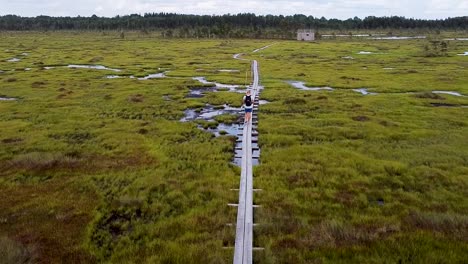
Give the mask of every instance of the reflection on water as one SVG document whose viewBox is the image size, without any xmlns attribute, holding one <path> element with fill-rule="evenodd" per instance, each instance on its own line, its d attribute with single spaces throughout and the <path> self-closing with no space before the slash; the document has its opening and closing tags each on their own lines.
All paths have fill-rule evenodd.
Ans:
<svg viewBox="0 0 468 264">
<path fill-rule="evenodd" d="M 119 69 L 115 69 L 106 67 L 102 65 L 76 65 L 72 64 L 67 66 L 69 68 L 76 68 L 89 69 L 104 70 L 108 70 L 118 72 L 122 71 Z"/>
<path fill-rule="evenodd" d="M 333 88 L 329 87 L 307 87 L 305 84 L 305 82 L 299 81 L 287 81 L 287 83 L 288 83 L 294 87 L 300 89 L 300 90 L 311 91 L 329 90 L 330 91 L 334 90 Z"/>
<path fill-rule="evenodd" d="M 164 78 L 166 77 L 165 73 L 167 72 L 162 72 L 164 73 L 160 73 L 150 74 L 144 77 L 140 78 L 137 79 L 139 80 L 144 80 L 153 79 L 160 78 Z"/>
<path fill-rule="evenodd" d="M 150 74 L 144 77 L 137 78 L 134 76 L 133 75 L 129 76 L 127 77 L 131 79 L 145 80 L 154 79 L 165 78 L 168 76 L 164 75 L 168 72 L 162 72 L 164 73 L 160 73 Z M 127 76 L 115 75 L 107 75 L 109 76 L 105 76 L 105 78 L 110 79 L 124 78 Z"/>
<path fill-rule="evenodd" d="M 468 38 L 447 38 L 443 40 L 454 41 L 468 41 Z"/>
<path fill-rule="evenodd" d="M 366 88 L 361 88 L 359 89 L 353 89 L 353 91 L 360 93 L 363 95 L 375 95 L 378 93 L 368 92 Z"/>
<path fill-rule="evenodd" d="M 4 97 L 0 97 L 0 101 L 15 101 L 19 99 L 16 98 Z"/>
<path fill-rule="evenodd" d="M 426 39 L 426 36 L 415 36 L 411 37 L 407 36 L 388 36 L 384 37 L 373 37 L 368 39 L 381 40 L 402 40 L 419 39 Z"/>
<path fill-rule="evenodd" d="M 233 73 L 237 73 L 241 72 L 239 70 L 231 69 L 219 69 L 221 70 L 217 70 L 217 72 L 226 72 Z"/>
<path fill-rule="evenodd" d="M 184 117 L 178 121 L 182 122 L 186 122 L 195 120 L 197 117 L 198 116 L 196 111 L 193 109 L 188 109 L 184 111 Z"/>
<path fill-rule="evenodd" d="M 212 132 L 217 137 L 221 135 L 224 135 L 237 136 L 237 132 L 239 127 L 239 124 L 228 124 L 220 123 L 216 129 L 208 129 L 208 131 Z"/>
<path fill-rule="evenodd" d="M 260 51 L 268 48 L 273 45 L 275 44 L 271 44 L 266 46 L 265 46 L 261 48 L 257 49 L 254 50 L 253 53 L 256 53 Z"/>
<path fill-rule="evenodd" d="M 233 57 L 235 59 L 240 59 L 240 56 L 244 55 L 241 53 L 238 54 L 234 54 Z"/>
<path fill-rule="evenodd" d="M 203 84 L 209 85 L 213 85 L 215 87 L 221 89 L 229 89 L 227 90 L 231 92 L 244 93 L 245 91 L 245 89 L 243 89 L 238 85 L 225 84 L 214 82 L 207 81 L 205 77 L 193 77 L 192 79 L 196 80 Z"/>
<path fill-rule="evenodd" d="M 112 79 L 123 78 L 121 76 L 117 75 L 109 75 L 104 78 L 110 79 Z"/>
<path fill-rule="evenodd" d="M 200 125 L 196 126 L 200 129 L 212 133 L 217 137 L 224 135 L 235 136 L 236 138 L 236 144 L 234 150 L 234 156 L 232 163 L 238 166 L 241 166 L 242 158 L 241 160 L 242 152 L 242 136 L 244 124 L 242 119 L 243 117 L 241 108 L 231 106 L 226 104 L 222 106 L 222 108 L 213 106 L 208 104 L 200 110 L 188 109 L 184 111 L 184 117 L 179 121 L 184 122 L 202 120 L 212 122 L 216 116 L 225 114 L 238 115 L 238 119 L 236 123 L 228 124 L 222 123 L 218 124 L 213 128 L 205 128 Z M 253 164 L 258 166 L 260 152 L 257 141 L 256 143 L 252 143 L 253 153 Z M 254 129 L 252 132 L 258 134 Z"/>
<path fill-rule="evenodd" d="M 193 109 L 188 109 L 184 111 L 184 117 L 179 121 L 184 122 L 198 120 L 214 121 L 214 117 L 225 114 L 231 114 L 236 115 L 241 113 L 241 108 L 233 107 L 229 105 L 226 104 L 222 106 L 224 108 L 215 107 L 211 105 L 207 104 L 205 107 L 198 111 L 197 111 Z"/>
<path fill-rule="evenodd" d="M 188 95 L 186 95 L 186 98 L 201 98 L 205 96 L 205 92 L 215 92 L 218 90 L 214 87 L 210 87 L 212 88 L 191 88 Z"/>
<path fill-rule="evenodd" d="M 210 110 L 212 111 L 207 111 L 203 113 L 202 112 L 199 116 L 200 119 L 209 120 L 210 120 L 217 116 L 228 113 L 227 111 L 221 110 Z"/>
<path fill-rule="evenodd" d="M 431 93 L 438 94 L 445 94 L 457 96 L 461 97 L 465 96 L 459 93 L 454 91 L 434 91 Z"/>
</svg>

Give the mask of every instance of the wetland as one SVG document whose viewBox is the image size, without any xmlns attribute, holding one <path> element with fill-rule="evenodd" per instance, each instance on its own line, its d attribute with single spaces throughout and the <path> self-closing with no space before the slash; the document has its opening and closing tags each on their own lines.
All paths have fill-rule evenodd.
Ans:
<svg viewBox="0 0 468 264">
<path fill-rule="evenodd" d="M 0 44 L 0 247 L 13 254 L 42 263 L 115 263 L 231 263 L 235 234 L 236 209 L 226 204 L 236 203 L 239 180 L 239 134 L 242 124 L 241 97 L 250 82 L 250 59 L 258 60 L 262 90 L 254 132 L 254 187 L 263 190 L 254 194 L 255 212 L 255 247 L 265 248 L 254 253 L 255 263 L 428 263 L 463 263 L 468 257 L 468 107 L 468 56 L 458 56 L 468 50 L 467 41 L 450 41 L 446 56 L 427 56 L 423 50 L 430 38 L 393 39 L 342 38 L 322 40 L 314 43 L 264 40 L 176 39 L 155 38 L 129 32 L 122 40 L 117 33 L 102 34 L 95 32 L 5 32 Z M 463 34 L 442 33 L 439 38 L 465 38 Z M 13 63 L 10 58 L 22 59 Z"/>
</svg>

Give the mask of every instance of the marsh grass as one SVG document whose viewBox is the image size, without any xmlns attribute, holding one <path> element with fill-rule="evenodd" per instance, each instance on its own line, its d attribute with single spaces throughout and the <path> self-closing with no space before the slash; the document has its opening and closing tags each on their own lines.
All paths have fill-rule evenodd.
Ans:
<svg viewBox="0 0 468 264">
<path fill-rule="evenodd" d="M 29 55 L 16 64 L 0 61 L 0 95 L 20 99 L 16 101 L 0 101 L 0 234 L 11 248 L 9 253 L 22 259 L 25 248 L 37 262 L 115 263 L 230 263 L 233 251 L 222 248 L 233 246 L 235 231 L 236 210 L 226 204 L 236 202 L 238 193 L 229 190 L 238 187 L 240 169 L 231 164 L 235 137 L 215 136 L 197 127 L 211 128 L 236 121 L 236 115 L 220 115 L 212 121 L 179 122 L 186 109 L 201 109 L 207 105 L 240 107 L 242 94 L 225 91 L 213 91 L 191 78 L 198 76 L 220 83 L 244 85 L 250 70 L 249 62 L 232 59 L 234 53 L 248 53 L 271 42 L 251 40 L 169 40 L 128 32 L 122 40 L 117 33 L 24 33 L 1 33 L 0 53 L 4 58 L 27 51 Z M 263 205 L 255 211 L 255 245 L 266 249 L 254 253 L 255 263 L 463 263 L 467 258 L 466 226 L 468 158 L 466 109 L 459 107 L 433 107 L 434 104 L 468 105 L 466 98 L 430 93 L 434 90 L 457 91 L 467 96 L 466 57 L 453 55 L 468 48 L 466 42 L 450 43 L 447 57 L 423 57 L 424 40 L 396 41 L 375 41 L 352 39 L 309 43 L 282 41 L 260 52 L 243 56 L 258 59 L 263 89 L 261 97 L 271 102 L 260 107 L 258 132 L 262 163 L 255 167 L 255 187 L 265 190 L 255 194 L 254 203 Z M 300 91 L 287 84 L 287 80 L 305 81 L 307 86 L 331 86 L 335 91 Z M 128 78 L 104 79 L 106 75 L 143 76 L 167 70 L 167 78 L 140 80 Z M 123 70 L 117 73 L 103 70 L 66 68 L 70 64 L 97 64 Z M 207 90 L 203 98 L 185 98 L 191 89 L 202 87 Z M 353 92 L 354 88 L 366 88 L 379 94 L 366 96 Z M 240 72 L 219 72 L 218 69 L 232 69 Z M 359 51 L 370 51 L 376 54 L 360 55 Z"/>
<path fill-rule="evenodd" d="M 35 259 L 33 257 L 34 248 L 26 248 L 21 245 L 17 242 L 5 237 L 0 237 L 0 255 L 1 263 L 8 264 L 15 264 L 19 263 L 24 264 L 35 263 Z"/>
<path fill-rule="evenodd" d="M 255 203 L 263 204 L 256 214 L 256 221 L 264 224 L 256 232 L 257 243 L 266 247 L 265 253 L 257 258 L 258 263 L 461 263 L 466 259 L 465 219 L 468 202 L 464 189 L 467 185 L 466 172 L 468 152 L 466 146 L 468 129 L 465 108 L 435 108 L 434 104 L 443 103 L 462 105 L 467 103 L 466 98 L 431 93 L 438 87 L 467 94 L 464 61 L 454 56 L 454 46 L 449 47 L 449 57 L 421 59 L 420 49 L 421 41 L 323 41 L 316 43 L 283 42 L 263 51 L 257 58 L 261 66 L 262 83 L 266 88 L 262 93 L 262 98 L 272 102 L 259 108 L 259 143 L 262 149 L 262 162 L 255 170 L 255 186 L 264 190 L 255 197 Z M 299 91 L 284 81 L 291 80 L 305 81 L 308 86 L 328 86 L 339 89 L 332 91 Z M 349 90 L 358 87 L 368 87 L 378 94 L 364 96 Z M 356 55 L 361 50 L 376 52 L 370 55 Z M 382 69 L 389 66 L 402 69 L 393 72 Z M 354 60 L 343 60 L 344 56 L 353 56 Z M 440 80 L 441 71 L 446 78 Z"/>
<path fill-rule="evenodd" d="M 202 86 L 191 78 L 202 73 L 207 79 L 222 83 L 245 83 L 245 73 L 218 72 L 217 69 L 250 69 L 250 63 L 232 59 L 233 53 L 252 50 L 263 43 L 243 41 L 226 42 L 217 40 L 179 42 L 170 40 L 143 38 L 126 33 L 124 40 L 114 34 L 66 33 L 41 34 L 31 32 L 2 34 L 5 39 L 0 45 L 2 53 L 26 51 L 31 54 L 15 64 L 0 61 L 0 67 L 6 71 L 0 75 L 1 95 L 20 99 L 14 103 L 5 101 L 0 104 L 0 168 L 2 236 L 18 237 L 23 247 L 35 246 L 34 256 L 39 262 L 56 263 L 60 262 L 81 263 L 103 262 L 148 263 L 172 262 L 177 263 L 229 263 L 232 253 L 222 249 L 223 245 L 232 247 L 234 230 L 225 224 L 234 222 L 235 210 L 226 206 L 230 202 L 236 202 L 236 193 L 228 190 L 237 186 L 239 169 L 230 163 L 233 155 L 233 138 L 229 136 L 214 137 L 211 133 L 200 130 L 195 122 L 179 123 L 185 109 L 204 107 L 206 103 L 217 105 L 230 104 L 240 107 L 241 95 L 224 91 L 208 92 L 205 98 L 194 99 L 184 98 L 190 89 Z M 106 79 L 109 74 L 140 77 L 168 70 L 166 78 L 142 80 L 128 78 Z M 123 70 L 117 73 L 111 71 L 65 67 L 71 64 L 83 65 L 96 64 Z M 236 117 L 224 114 L 205 126 L 217 126 L 219 122 L 230 123 L 235 121 Z M 29 67 L 30 71 L 10 70 L 17 69 Z M 200 67 L 208 71 L 197 72 Z"/>
</svg>

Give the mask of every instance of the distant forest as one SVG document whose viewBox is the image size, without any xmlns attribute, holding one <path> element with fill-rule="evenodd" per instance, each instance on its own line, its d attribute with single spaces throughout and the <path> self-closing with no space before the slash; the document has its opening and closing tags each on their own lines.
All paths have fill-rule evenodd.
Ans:
<svg viewBox="0 0 468 264">
<path fill-rule="evenodd" d="M 283 16 L 269 15 L 264 16 L 247 13 L 231 15 L 190 15 L 167 13 L 148 13 L 143 15 L 134 14 L 125 16 L 117 16 L 112 18 L 95 16 L 87 17 L 52 17 L 48 16 L 24 17 L 13 15 L 0 16 L 0 30 L 18 31 L 35 30 L 117 30 L 121 31 L 138 30 L 143 32 L 158 31 L 165 37 L 217 37 L 242 38 L 246 37 L 267 38 L 293 38 L 297 29 L 304 28 L 310 28 L 318 31 L 327 30 L 337 30 L 343 32 L 354 30 L 379 30 L 412 29 L 447 30 L 468 30 L 468 16 L 449 18 L 441 20 L 428 20 L 408 18 L 395 16 L 391 17 L 377 17 L 371 16 L 361 19 L 357 17 L 345 20 L 320 18 L 302 15 Z"/>
</svg>

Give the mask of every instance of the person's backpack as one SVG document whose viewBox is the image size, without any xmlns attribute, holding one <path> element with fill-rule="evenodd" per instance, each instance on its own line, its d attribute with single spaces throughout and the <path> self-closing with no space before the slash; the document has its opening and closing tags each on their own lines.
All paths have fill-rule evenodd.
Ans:
<svg viewBox="0 0 468 264">
<path fill-rule="evenodd" d="M 252 101 L 251 96 L 246 96 L 245 101 L 245 105 L 247 106 L 251 106 L 252 105 Z"/>
</svg>

